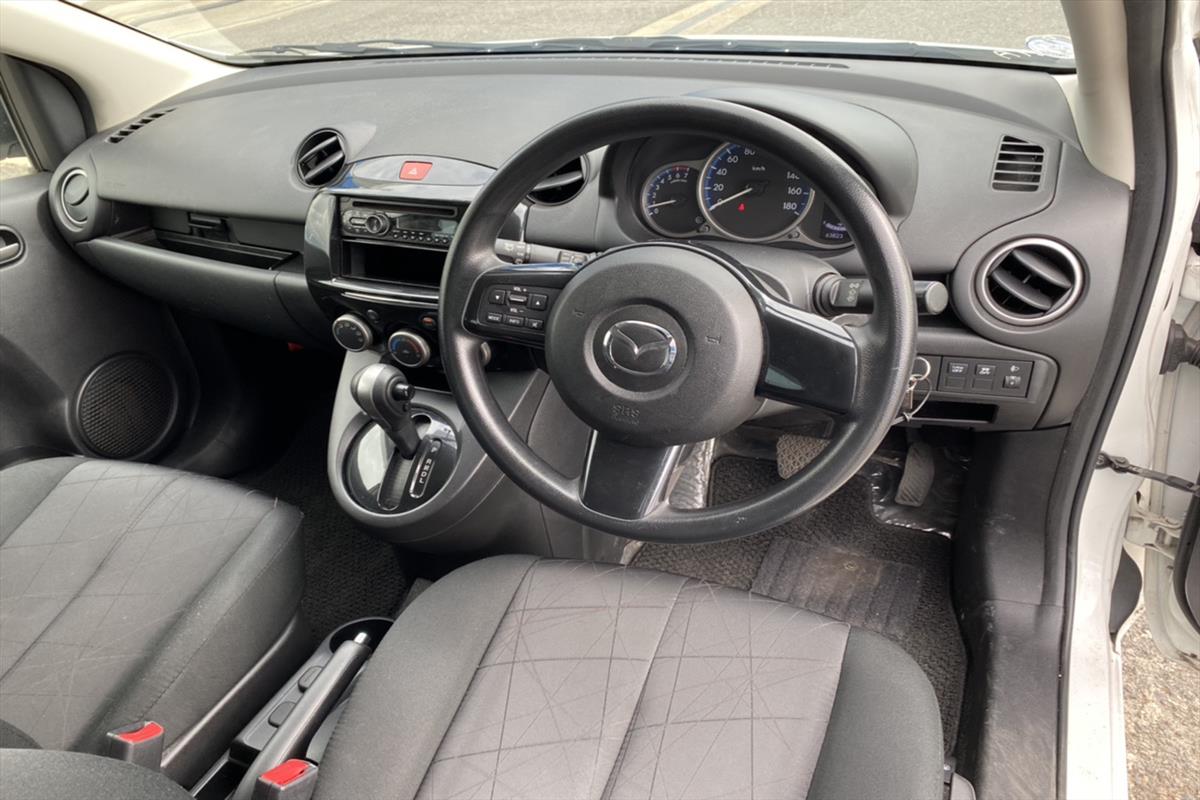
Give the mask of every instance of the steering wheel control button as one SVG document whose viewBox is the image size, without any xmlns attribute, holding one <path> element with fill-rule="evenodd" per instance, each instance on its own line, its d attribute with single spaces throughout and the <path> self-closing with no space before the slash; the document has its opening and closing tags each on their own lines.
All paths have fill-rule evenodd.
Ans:
<svg viewBox="0 0 1200 800">
<path fill-rule="evenodd" d="M 351 352 L 359 352 L 371 347 L 374 342 L 374 334 L 370 326 L 358 316 L 353 314 L 344 314 L 336 319 L 332 326 L 332 335 L 339 345 Z"/>
<path fill-rule="evenodd" d="M 558 291 L 552 288 L 525 284 L 521 285 L 494 285 L 485 287 L 480 295 L 476 320 L 488 329 L 498 329 L 509 335 L 514 335 L 520 340 L 540 341 L 547 322 L 547 317 Z"/>
<path fill-rule="evenodd" d="M 764 355 L 764 336 L 758 309 L 748 289 L 720 256 L 683 245 L 657 244 L 615 250 L 594 259 L 572 279 L 553 302 L 546 328 L 546 357 L 551 376 L 568 406 L 603 437 L 626 445 L 657 446 L 702 441 L 733 429 L 750 417 L 758 405 L 754 393 Z"/>
<path fill-rule="evenodd" d="M 399 176 L 402 180 L 411 181 L 423 181 L 427 176 L 433 165 L 431 162 L 415 161 L 405 161 L 401 167 Z"/>
<path fill-rule="evenodd" d="M 423 337 L 413 331 L 405 330 L 398 330 L 390 335 L 387 344 L 389 353 L 396 362 L 402 366 L 410 368 L 420 368 L 429 362 L 432 354 L 430 345 Z"/>
</svg>

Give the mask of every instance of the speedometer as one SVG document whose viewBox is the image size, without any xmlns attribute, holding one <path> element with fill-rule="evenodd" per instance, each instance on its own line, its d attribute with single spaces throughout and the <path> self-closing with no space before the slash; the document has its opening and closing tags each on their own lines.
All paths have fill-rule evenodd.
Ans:
<svg viewBox="0 0 1200 800">
<path fill-rule="evenodd" d="M 812 205 L 813 197 L 812 187 L 796 172 L 779 160 L 757 149 L 733 143 L 727 143 L 720 146 L 709 158 L 704 168 L 699 191 L 701 211 L 715 230 L 730 238 L 746 241 L 765 241 L 785 235 L 801 221 Z"/>
</svg>

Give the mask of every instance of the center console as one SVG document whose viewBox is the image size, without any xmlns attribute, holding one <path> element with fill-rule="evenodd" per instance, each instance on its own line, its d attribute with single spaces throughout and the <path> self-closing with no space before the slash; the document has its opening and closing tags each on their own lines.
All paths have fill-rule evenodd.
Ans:
<svg viewBox="0 0 1200 800">
<path fill-rule="evenodd" d="M 492 170 L 473 163 L 425 156 L 391 156 L 356 162 L 341 183 L 317 193 L 306 217 L 304 261 L 306 281 L 337 342 L 347 351 L 331 420 L 327 464 L 331 489 L 346 514 L 384 538 L 428 550 L 479 551 L 500 550 L 611 558 L 621 545 L 615 538 L 584 531 L 581 526 L 543 509 L 503 476 L 469 432 L 448 389 L 439 354 L 439 289 L 445 260 L 462 217 Z M 484 330 L 480 353 L 494 396 L 511 421 L 555 468 L 566 473 L 581 470 L 589 431 L 564 407 L 530 348 L 488 341 Z M 522 241 L 526 207 L 514 209 L 497 242 L 497 262 L 580 262 L 587 254 L 533 246 Z M 502 298 L 489 298 L 489 311 L 523 321 L 545 319 L 547 298 L 512 285 Z"/>
</svg>

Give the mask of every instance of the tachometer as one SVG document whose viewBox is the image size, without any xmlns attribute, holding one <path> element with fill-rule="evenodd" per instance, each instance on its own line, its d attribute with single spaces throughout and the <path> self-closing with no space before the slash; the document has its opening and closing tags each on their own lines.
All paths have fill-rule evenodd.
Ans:
<svg viewBox="0 0 1200 800">
<path fill-rule="evenodd" d="M 705 221 L 698 205 L 696 189 L 699 173 L 695 167 L 684 164 L 676 164 L 661 168 L 650 176 L 643 186 L 641 204 L 644 217 L 648 225 L 660 234 L 675 237 L 694 234 Z"/>
<path fill-rule="evenodd" d="M 732 143 L 722 144 L 710 157 L 703 170 L 703 177 L 698 194 L 702 212 L 714 229 L 727 237 L 747 241 L 765 241 L 785 235 L 801 221 L 812 205 L 813 195 L 812 187 L 796 172 L 779 160 L 754 148 Z"/>
</svg>

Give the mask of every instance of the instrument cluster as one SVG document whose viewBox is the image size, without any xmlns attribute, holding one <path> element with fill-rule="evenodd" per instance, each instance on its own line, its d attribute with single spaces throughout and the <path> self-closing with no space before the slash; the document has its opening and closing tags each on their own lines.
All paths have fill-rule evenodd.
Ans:
<svg viewBox="0 0 1200 800">
<path fill-rule="evenodd" d="M 851 246 L 849 233 L 834 210 L 803 175 L 769 153 L 734 142 L 724 142 L 698 156 L 690 154 L 668 162 L 653 161 L 641 183 L 639 201 L 640 218 L 650 230 L 664 237 L 681 238 L 710 235 L 743 242 L 791 241 L 813 248 L 833 249 Z M 655 159 L 655 146 L 642 153 L 643 158 Z M 695 152 L 695 145 L 681 149 Z"/>
</svg>

